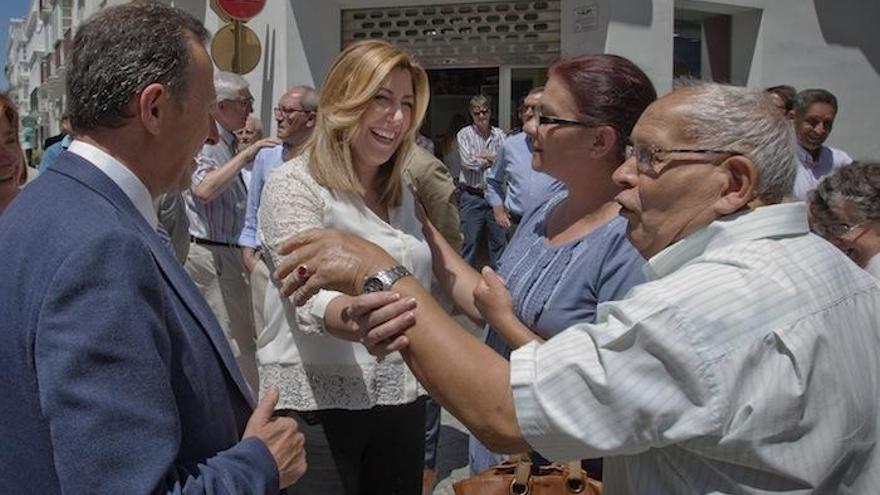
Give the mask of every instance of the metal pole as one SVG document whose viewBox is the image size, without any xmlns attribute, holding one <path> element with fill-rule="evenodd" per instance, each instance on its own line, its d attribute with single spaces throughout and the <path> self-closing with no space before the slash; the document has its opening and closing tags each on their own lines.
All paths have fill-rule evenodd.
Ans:
<svg viewBox="0 0 880 495">
<path fill-rule="evenodd" d="M 242 73 L 242 63 L 241 58 L 243 30 L 241 28 L 241 22 L 237 20 L 233 20 L 234 40 L 234 47 L 232 65 L 233 72 L 240 74 Z"/>
</svg>

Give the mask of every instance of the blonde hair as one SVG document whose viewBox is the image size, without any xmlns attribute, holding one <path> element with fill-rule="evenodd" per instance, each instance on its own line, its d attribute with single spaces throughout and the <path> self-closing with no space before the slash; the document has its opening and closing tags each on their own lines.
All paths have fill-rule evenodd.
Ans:
<svg viewBox="0 0 880 495">
<path fill-rule="evenodd" d="M 408 53 L 384 41 L 376 40 L 366 40 L 348 46 L 335 60 L 321 89 L 314 131 L 303 149 L 309 156 L 308 169 L 311 175 L 320 185 L 337 192 L 353 193 L 363 197 L 366 193 L 353 167 L 350 145 L 360 129 L 360 120 L 384 82 L 395 69 L 404 69 L 410 73 L 413 85 L 414 99 L 410 128 L 406 130 L 400 145 L 389 161 L 380 167 L 378 179 L 380 201 L 387 206 L 399 205 L 402 194 L 401 168 L 412 152 L 416 135 L 426 112 L 429 96 L 427 73 Z"/>
</svg>

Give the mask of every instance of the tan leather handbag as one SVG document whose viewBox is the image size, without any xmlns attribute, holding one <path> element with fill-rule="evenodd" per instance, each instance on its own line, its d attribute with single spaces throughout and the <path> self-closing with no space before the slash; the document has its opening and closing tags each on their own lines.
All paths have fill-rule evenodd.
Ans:
<svg viewBox="0 0 880 495">
<path fill-rule="evenodd" d="M 501 464 L 492 467 L 475 476 L 454 483 L 453 488 L 456 495 L 570 495 L 574 494 L 591 495 L 602 495 L 602 483 L 590 478 L 580 465 L 580 461 L 572 461 L 566 464 L 553 464 L 538 467 L 536 472 L 532 473 L 532 463 L 527 455 L 518 455 Z"/>
</svg>

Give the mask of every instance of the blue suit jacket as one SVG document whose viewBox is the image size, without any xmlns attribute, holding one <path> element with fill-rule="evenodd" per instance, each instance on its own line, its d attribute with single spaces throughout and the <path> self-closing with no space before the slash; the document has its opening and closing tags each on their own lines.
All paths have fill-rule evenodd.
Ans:
<svg viewBox="0 0 880 495">
<path fill-rule="evenodd" d="M 211 311 L 181 266 L 118 186 L 92 164 L 72 153 L 64 152 L 46 174 L 28 186 L 0 219 L 0 431 L 0 493 L 99 493 L 114 494 L 167 493 L 278 493 L 278 472 L 265 444 L 254 438 L 239 442 L 252 409 L 252 400 L 223 333 Z"/>
</svg>

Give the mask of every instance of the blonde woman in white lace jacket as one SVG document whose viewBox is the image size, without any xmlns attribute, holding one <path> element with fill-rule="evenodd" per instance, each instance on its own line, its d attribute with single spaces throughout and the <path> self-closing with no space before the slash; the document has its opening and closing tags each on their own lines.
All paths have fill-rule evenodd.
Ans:
<svg viewBox="0 0 880 495">
<path fill-rule="evenodd" d="M 334 228 L 352 232 L 385 248 L 427 288 L 431 281 L 431 254 L 415 215 L 414 201 L 401 176 L 401 166 L 413 147 L 414 137 L 427 108 L 428 90 L 426 73 L 404 52 L 382 41 L 367 41 L 350 46 L 336 60 L 322 89 L 314 133 L 301 154 L 272 173 L 264 189 L 258 220 L 262 245 L 268 248 L 272 264 L 278 264 L 278 244 L 293 234 L 315 227 Z M 261 390 L 276 384 L 281 394 L 277 408 L 298 411 L 317 411 L 346 493 L 416 493 L 420 492 L 424 439 L 424 403 L 417 398 L 425 393 L 396 351 L 379 362 L 368 353 L 345 318 L 356 298 L 332 291 L 322 291 L 300 308 L 281 298 L 276 287 L 269 287 L 266 298 L 266 326 L 257 338 Z"/>
</svg>

